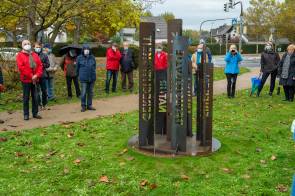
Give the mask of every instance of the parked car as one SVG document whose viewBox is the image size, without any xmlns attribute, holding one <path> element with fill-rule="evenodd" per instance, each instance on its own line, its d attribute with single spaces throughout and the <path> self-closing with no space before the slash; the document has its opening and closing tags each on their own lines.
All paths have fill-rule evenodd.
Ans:
<svg viewBox="0 0 295 196">
<path fill-rule="evenodd" d="M 0 61 L 15 61 L 16 57 L 16 56 L 20 50 L 19 48 L 9 47 L 2 47 L 4 48 L 0 48 Z"/>
</svg>

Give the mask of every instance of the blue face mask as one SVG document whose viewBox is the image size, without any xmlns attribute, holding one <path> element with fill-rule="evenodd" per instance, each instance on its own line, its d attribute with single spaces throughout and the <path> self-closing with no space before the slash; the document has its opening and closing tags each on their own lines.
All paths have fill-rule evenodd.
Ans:
<svg viewBox="0 0 295 196">
<path fill-rule="evenodd" d="M 34 49 L 36 53 L 40 53 L 41 52 L 41 48 L 34 48 Z"/>
</svg>

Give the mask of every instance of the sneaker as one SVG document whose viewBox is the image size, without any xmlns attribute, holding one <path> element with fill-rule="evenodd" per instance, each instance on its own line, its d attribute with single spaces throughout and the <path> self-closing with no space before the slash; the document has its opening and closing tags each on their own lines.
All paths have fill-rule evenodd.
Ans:
<svg viewBox="0 0 295 196">
<path fill-rule="evenodd" d="M 37 119 L 41 119 L 43 118 L 39 115 L 33 115 L 33 118 Z"/>
<path fill-rule="evenodd" d="M 271 92 L 269 92 L 269 96 L 272 96 L 274 94 Z"/>
<path fill-rule="evenodd" d="M 89 110 L 95 111 L 96 109 L 93 107 L 91 106 L 86 109 Z"/>
<path fill-rule="evenodd" d="M 86 112 L 86 108 L 84 107 L 82 107 L 81 110 L 81 112 Z"/>
<path fill-rule="evenodd" d="M 24 118 L 25 121 L 28 121 L 29 120 L 29 116 L 27 115 L 25 115 Z"/>
</svg>

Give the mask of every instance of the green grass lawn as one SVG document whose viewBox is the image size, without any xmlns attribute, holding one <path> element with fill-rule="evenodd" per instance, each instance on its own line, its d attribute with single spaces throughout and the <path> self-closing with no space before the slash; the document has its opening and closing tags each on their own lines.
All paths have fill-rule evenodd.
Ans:
<svg viewBox="0 0 295 196">
<path fill-rule="evenodd" d="M 19 82 L 15 89 L 7 89 L 6 93 L 1 94 L 0 101 L 0 111 L 7 111 L 20 110 L 22 107 L 22 94 L 21 85 Z M 81 101 L 74 96 L 72 100 L 67 100 L 67 92 L 65 80 L 64 76 L 62 71 L 58 71 L 56 75 L 55 84 L 55 90 L 56 100 L 49 102 L 49 106 L 60 104 L 71 103 Z M 97 80 L 95 84 L 94 93 L 94 99 L 130 94 L 127 92 L 122 92 L 121 87 L 121 75 L 118 80 L 118 91 L 115 93 L 111 93 L 108 95 L 104 92 L 105 82 L 105 70 L 100 68 L 97 72 Z M 221 80 L 226 78 L 223 72 L 223 68 L 215 68 L 214 76 L 214 80 Z M 135 87 L 134 92 L 137 93 L 138 91 L 138 71 L 134 71 L 134 77 Z M 242 68 L 241 73 L 249 72 L 250 69 Z M 74 86 L 72 86 L 73 91 L 73 95 L 75 95 Z"/>
<path fill-rule="evenodd" d="M 295 146 L 291 136 L 290 127 L 295 109 L 295 104 L 281 102 L 282 97 L 276 97 L 270 98 L 265 90 L 261 98 L 250 98 L 247 91 L 238 92 L 237 99 L 229 100 L 224 95 L 214 97 L 214 136 L 222 142 L 222 148 L 212 156 L 206 157 L 158 158 L 144 156 L 126 148 L 127 140 L 138 132 L 138 113 L 121 114 L 84 121 L 67 125 L 53 125 L 49 127 L 19 132 L 8 132 L 0 133 L 0 174 L 0 195 L 84 195 L 88 194 L 95 195 L 210 195 L 290 195 L 290 190 L 292 178 L 295 171 Z M 103 176 L 108 176 L 109 183 L 104 183 L 99 180 Z M 147 180 L 146 187 L 140 185 L 143 180 Z"/>
</svg>

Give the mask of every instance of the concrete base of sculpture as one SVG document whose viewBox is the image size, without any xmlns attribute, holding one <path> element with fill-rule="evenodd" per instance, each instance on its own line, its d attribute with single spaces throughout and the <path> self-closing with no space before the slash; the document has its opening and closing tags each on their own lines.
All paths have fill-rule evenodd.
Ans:
<svg viewBox="0 0 295 196">
<path fill-rule="evenodd" d="M 217 139 L 213 138 L 212 139 L 212 148 L 200 146 L 200 142 L 196 141 L 196 136 L 191 137 L 187 137 L 187 147 L 186 152 L 182 152 L 180 151 L 176 152 L 175 150 L 171 149 L 171 141 L 167 141 L 167 137 L 164 135 L 155 135 L 155 145 L 153 146 L 147 146 L 139 147 L 138 139 L 138 135 L 136 135 L 129 139 L 128 144 L 129 147 L 133 149 L 142 154 L 148 155 L 151 156 L 168 157 L 183 156 L 203 156 L 212 154 L 212 153 L 217 151 L 221 148 L 221 144 Z"/>
</svg>

